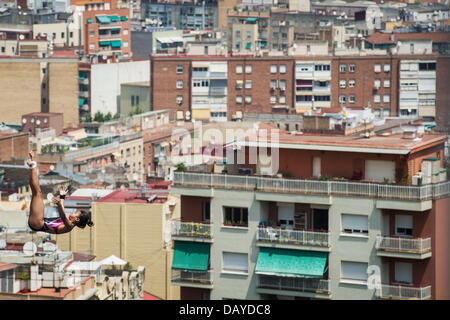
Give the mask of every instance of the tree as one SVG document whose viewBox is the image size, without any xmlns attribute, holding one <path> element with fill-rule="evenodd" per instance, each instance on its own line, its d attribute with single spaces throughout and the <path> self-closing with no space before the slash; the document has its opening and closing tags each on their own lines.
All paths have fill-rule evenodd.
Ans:
<svg viewBox="0 0 450 320">
<path fill-rule="evenodd" d="M 99 111 L 98 110 L 94 116 L 94 121 L 100 122 L 104 122 L 104 117 L 103 113 L 102 113 Z"/>
<path fill-rule="evenodd" d="M 124 265 L 123 270 L 125 271 L 132 272 L 133 270 L 133 266 L 128 262 Z"/>
<path fill-rule="evenodd" d="M 104 120 L 105 122 L 108 121 L 112 120 L 113 116 L 112 118 L 112 114 L 113 113 L 109 112 L 104 116 Z"/>
<path fill-rule="evenodd" d="M 184 163 L 180 163 L 175 166 L 175 167 L 177 171 L 187 171 L 187 168 Z"/>
</svg>

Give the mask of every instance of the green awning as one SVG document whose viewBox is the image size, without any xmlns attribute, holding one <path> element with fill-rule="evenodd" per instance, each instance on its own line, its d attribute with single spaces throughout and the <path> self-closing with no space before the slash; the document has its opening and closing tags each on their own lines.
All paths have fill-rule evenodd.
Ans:
<svg viewBox="0 0 450 320">
<path fill-rule="evenodd" d="M 84 101 L 85 103 L 85 99 L 83 98 L 79 98 L 79 106 L 81 106 L 85 104 Z"/>
<path fill-rule="evenodd" d="M 210 244 L 206 243 L 195 242 L 179 241 L 174 241 L 174 252 L 173 256 L 172 269 L 190 270 L 197 271 L 206 271 L 208 267 L 210 248 Z"/>
<path fill-rule="evenodd" d="M 111 43 L 111 41 L 100 41 L 99 44 L 101 46 L 109 46 Z"/>
<path fill-rule="evenodd" d="M 119 31 L 119 33 L 121 29 L 119 28 L 111 28 L 111 31 Z"/>
<path fill-rule="evenodd" d="M 237 41 L 236 44 L 236 46 L 240 46 L 240 41 Z"/>
<path fill-rule="evenodd" d="M 256 22 L 258 18 L 254 17 L 250 17 L 246 19 L 246 22 Z"/>
<path fill-rule="evenodd" d="M 325 269 L 327 258 L 327 252 L 304 251 L 274 248 L 260 247 L 260 249 L 255 270 L 255 274 L 260 274 L 291 277 L 305 277 L 309 278 L 314 277 L 322 277 Z"/>
<path fill-rule="evenodd" d="M 247 43 L 246 46 L 247 49 L 250 49 L 251 47 L 251 43 Z"/>
<path fill-rule="evenodd" d="M 261 44 L 260 44 L 262 48 L 266 46 L 266 41 L 261 41 Z"/>
<path fill-rule="evenodd" d="M 119 19 L 121 19 L 121 21 L 127 21 L 127 17 L 123 16 Z"/>
<path fill-rule="evenodd" d="M 120 48 L 121 46 L 121 41 L 119 40 L 112 40 L 111 43 L 112 48 Z"/>
<path fill-rule="evenodd" d="M 107 16 L 96 16 L 97 21 L 101 23 L 106 24 L 111 22 L 110 18 Z"/>
<path fill-rule="evenodd" d="M 120 17 L 116 15 L 111 15 L 113 16 L 109 16 L 109 19 L 113 22 L 121 20 L 120 19 Z"/>
<path fill-rule="evenodd" d="M 92 23 L 94 21 L 92 19 L 88 18 L 87 21 L 88 24 Z"/>
</svg>

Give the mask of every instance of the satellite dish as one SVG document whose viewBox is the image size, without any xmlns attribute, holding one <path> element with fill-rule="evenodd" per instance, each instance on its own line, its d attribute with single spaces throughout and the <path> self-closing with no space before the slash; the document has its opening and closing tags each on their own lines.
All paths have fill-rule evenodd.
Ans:
<svg viewBox="0 0 450 320">
<path fill-rule="evenodd" d="M 26 118 L 23 118 L 22 121 L 24 124 L 28 121 L 27 120 Z"/>
<path fill-rule="evenodd" d="M 5 249 L 6 247 L 6 241 L 2 239 L 0 241 L 0 249 Z"/>
<path fill-rule="evenodd" d="M 23 34 L 22 33 L 19 37 L 20 40 L 24 40 L 25 38 Z"/>
<path fill-rule="evenodd" d="M 50 171 L 53 171 L 55 169 L 54 165 L 51 165 L 50 167 Z"/>
<path fill-rule="evenodd" d="M 26 242 L 24 245 L 23 249 L 23 253 L 28 256 L 33 255 L 35 254 L 37 250 L 37 246 L 32 242 Z"/>
<path fill-rule="evenodd" d="M 48 193 L 47 196 L 47 200 L 50 202 L 52 202 L 53 198 L 53 194 L 52 193 Z"/>
<path fill-rule="evenodd" d="M 107 58 L 107 56 L 105 55 L 103 55 L 103 59 L 106 60 Z"/>
<path fill-rule="evenodd" d="M 48 252 L 55 252 L 57 250 L 57 246 L 54 244 L 50 242 L 47 242 L 43 244 L 43 251 Z"/>
</svg>

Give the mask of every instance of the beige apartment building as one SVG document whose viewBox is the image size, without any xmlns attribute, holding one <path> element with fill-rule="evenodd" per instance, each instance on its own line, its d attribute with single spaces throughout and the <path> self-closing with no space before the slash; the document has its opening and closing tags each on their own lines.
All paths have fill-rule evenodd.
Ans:
<svg viewBox="0 0 450 320">
<path fill-rule="evenodd" d="M 142 132 L 138 132 L 134 133 L 120 136 L 119 144 L 120 152 L 120 161 L 121 165 L 125 167 L 127 171 L 127 177 L 129 181 L 139 181 L 143 178 L 144 168 L 143 141 Z"/>
<path fill-rule="evenodd" d="M 172 252 L 170 244 L 170 219 L 176 219 L 180 216 L 178 197 L 168 196 L 167 201 L 163 198 L 168 194 L 156 193 L 157 199 L 150 203 L 146 202 L 149 196 L 141 197 L 137 192 L 125 191 L 119 189 L 91 204 L 92 218 L 95 224 L 92 228 L 87 227 L 83 229 L 76 228 L 71 233 L 54 236 L 60 249 L 95 255 L 97 262 L 113 254 L 130 263 L 133 267 L 144 266 L 146 270 L 144 290 L 162 299 L 173 300 L 179 300 L 179 288 L 171 285 L 170 275 L 172 256 Z"/>
<path fill-rule="evenodd" d="M 0 60 L 0 92 L 2 95 L 2 102 L 0 106 L 0 111 L 2 115 L 2 121 L 9 123 L 14 123 L 19 124 L 22 120 L 22 115 L 35 112 L 60 112 L 64 114 L 64 126 L 70 126 L 78 124 L 78 78 L 78 59 L 54 58 L 4 58 Z"/>
</svg>

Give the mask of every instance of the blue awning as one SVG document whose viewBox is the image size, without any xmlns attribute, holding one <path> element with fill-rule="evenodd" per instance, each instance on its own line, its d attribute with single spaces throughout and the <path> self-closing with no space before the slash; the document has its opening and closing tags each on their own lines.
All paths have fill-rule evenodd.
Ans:
<svg viewBox="0 0 450 320">
<path fill-rule="evenodd" d="M 120 48 L 121 46 L 121 41 L 119 40 L 115 40 L 111 41 L 111 47 L 114 48 Z"/>
</svg>

